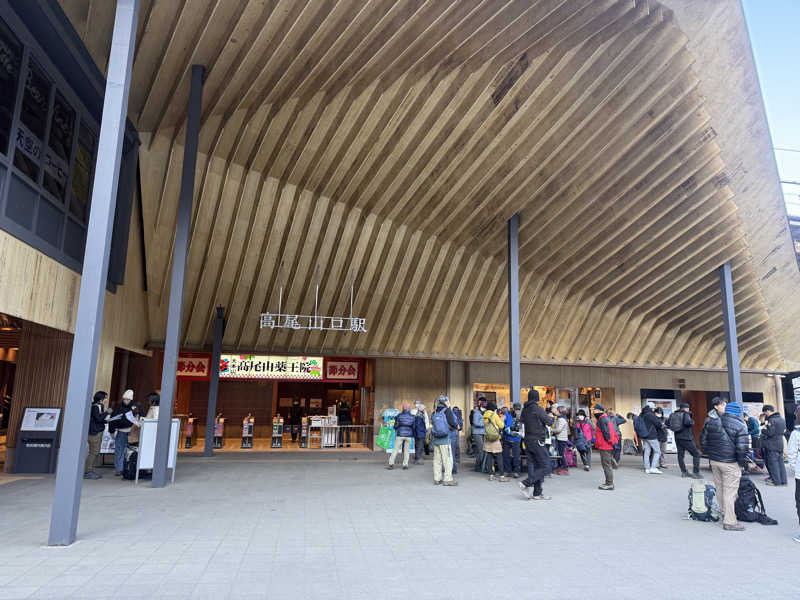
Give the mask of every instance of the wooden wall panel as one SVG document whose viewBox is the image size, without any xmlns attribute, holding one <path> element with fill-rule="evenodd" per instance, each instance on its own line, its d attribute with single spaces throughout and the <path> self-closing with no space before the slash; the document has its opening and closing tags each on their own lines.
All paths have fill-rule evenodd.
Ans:
<svg viewBox="0 0 800 600">
<path fill-rule="evenodd" d="M 49 407 L 64 408 L 72 346 L 72 335 L 64 332 L 25 321 L 22 326 L 19 353 L 14 384 L 14 397 L 9 423 L 5 469 L 8 473 L 13 470 L 14 457 L 20 424 L 26 407 Z"/>
</svg>

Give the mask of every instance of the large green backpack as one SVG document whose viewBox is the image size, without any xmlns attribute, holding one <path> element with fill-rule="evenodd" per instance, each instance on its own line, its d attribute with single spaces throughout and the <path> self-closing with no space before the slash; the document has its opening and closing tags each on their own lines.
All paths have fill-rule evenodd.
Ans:
<svg viewBox="0 0 800 600">
<path fill-rule="evenodd" d="M 500 433 L 497 427 L 493 421 L 493 414 L 491 419 L 490 417 L 486 422 L 485 431 L 485 442 L 494 442 L 500 440 Z"/>
</svg>

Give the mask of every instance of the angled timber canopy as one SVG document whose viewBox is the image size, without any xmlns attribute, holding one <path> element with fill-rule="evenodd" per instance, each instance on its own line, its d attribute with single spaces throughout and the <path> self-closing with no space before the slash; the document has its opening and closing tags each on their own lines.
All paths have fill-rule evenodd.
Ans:
<svg viewBox="0 0 800 600">
<path fill-rule="evenodd" d="M 777 179 L 759 154 L 746 154 L 769 138 L 756 128 L 763 119 L 747 38 L 736 59 L 724 35 L 742 36 L 743 23 L 738 1 L 645 0 L 142 0 L 128 113 L 143 137 L 140 159 L 151 340 L 163 340 L 191 64 L 206 65 L 201 136 L 187 274 L 182 343 L 187 349 L 208 345 L 215 305 L 227 306 L 227 350 L 504 359 L 507 355 L 506 221 L 519 212 L 522 360 L 578 363 L 721 367 L 726 363 L 716 268 L 732 261 L 741 358 L 744 368 L 780 369 L 798 358 L 798 308 L 782 301 L 776 286 L 800 289 L 786 217 L 775 209 Z M 283 307 L 303 315 L 313 311 L 315 271 L 320 271 L 320 314 L 348 312 L 350 272 L 355 273 L 356 313 L 367 318 L 368 334 L 258 329 L 260 312 L 277 309 L 280 263 L 287 273 Z M 102 72 L 107 60 L 115 4 L 106 0 L 59 0 Z M 757 97 L 757 106 L 737 106 L 736 92 L 719 92 L 719 86 L 740 89 L 744 101 Z M 711 66 L 728 57 L 728 80 Z M 745 125 L 738 115 L 756 115 Z"/>
</svg>

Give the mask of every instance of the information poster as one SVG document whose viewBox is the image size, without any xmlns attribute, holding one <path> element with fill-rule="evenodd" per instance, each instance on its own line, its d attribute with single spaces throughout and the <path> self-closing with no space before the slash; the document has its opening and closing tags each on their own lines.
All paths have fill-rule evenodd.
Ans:
<svg viewBox="0 0 800 600">
<path fill-rule="evenodd" d="M 30 408 L 26 408 L 20 428 L 21 431 L 57 431 L 61 408 Z"/>
</svg>

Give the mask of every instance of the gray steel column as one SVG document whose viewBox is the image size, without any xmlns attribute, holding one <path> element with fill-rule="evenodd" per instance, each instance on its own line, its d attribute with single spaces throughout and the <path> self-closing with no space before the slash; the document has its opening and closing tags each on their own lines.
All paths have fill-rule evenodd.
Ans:
<svg viewBox="0 0 800 600">
<path fill-rule="evenodd" d="M 110 52 L 94 180 L 92 190 L 92 203 L 87 234 L 64 414 L 48 543 L 52 545 L 69 545 L 75 541 L 78 521 L 88 429 L 89 405 L 93 393 L 108 271 L 110 247 L 127 113 L 131 73 L 139 6 L 139 0 L 118 0 Z"/>
<path fill-rule="evenodd" d="M 162 371 L 161 398 L 157 431 L 152 483 L 152 487 L 164 487 L 167 481 L 169 441 L 176 383 L 177 360 L 179 351 L 185 277 L 192 208 L 202 102 L 202 92 L 204 69 L 203 65 L 193 65 L 192 69 L 181 183 L 173 255 L 167 325 Z"/>
<path fill-rule="evenodd" d="M 209 386 L 205 443 L 204 444 L 204 457 L 213 457 L 213 440 L 218 393 L 219 369 L 221 350 L 224 331 L 224 307 L 218 306 L 216 309 L 217 315 L 215 321 L 213 347 L 210 368 L 211 368 Z"/>
<path fill-rule="evenodd" d="M 730 401 L 742 403 L 742 389 L 737 335 L 735 317 L 731 270 L 730 262 L 725 262 L 719 269 L 719 275 L 725 335 L 727 367 L 728 371 L 729 391 Z"/>
<path fill-rule="evenodd" d="M 509 345 L 510 389 L 510 406 L 520 402 L 521 377 L 520 370 L 520 340 L 519 317 L 519 269 L 518 252 L 519 214 L 514 214 L 508 222 L 508 287 Z"/>
</svg>

